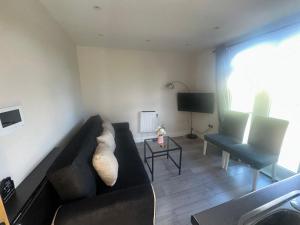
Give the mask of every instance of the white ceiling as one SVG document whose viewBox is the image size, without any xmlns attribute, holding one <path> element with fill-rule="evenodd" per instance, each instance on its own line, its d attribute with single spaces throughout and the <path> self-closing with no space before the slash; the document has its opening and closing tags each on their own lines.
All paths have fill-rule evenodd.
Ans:
<svg viewBox="0 0 300 225">
<path fill-rule="evenodd" d="M 300 0 L 146 0 L 39 0 L 44 4 L 51 14 L 71 36 L 76 44 L 87 46 L 99 46 L 117 48 L 147 49 L 156 50 L 179 51 L 193 51 L 213 47 L 221 43 L 249 32 L 271 22 L 300 11 Z M 94 9 L 93 6 L 98 6 L 102 9 Z M 220 29 L 213 29 L 218 26 Z"/>
</svg>

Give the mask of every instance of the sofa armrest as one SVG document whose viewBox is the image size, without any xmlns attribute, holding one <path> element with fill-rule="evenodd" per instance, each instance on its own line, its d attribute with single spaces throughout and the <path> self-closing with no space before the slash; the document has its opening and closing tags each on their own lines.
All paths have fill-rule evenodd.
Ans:
<svg viewBox="0 0 300 225">
<path fill-rule="evenodd" d="M 143 185 L 123 190 L 116 191 L 91 198 L 72 202 L 64 205 L 59 210 L 55 219 L 54 225 L 114 225 L 118 224 L 131 225 L 153 225 L 154 213 L 154 196 L 151 185 Z"/>
<path fill-rule="evenodd" d="M 112 124 L 114 128 L 117 132 L 128 131 L 129 129 L 129 124 L 128 122 L 124 122 L 122 123 L 114 123 Z"/>
</svg>

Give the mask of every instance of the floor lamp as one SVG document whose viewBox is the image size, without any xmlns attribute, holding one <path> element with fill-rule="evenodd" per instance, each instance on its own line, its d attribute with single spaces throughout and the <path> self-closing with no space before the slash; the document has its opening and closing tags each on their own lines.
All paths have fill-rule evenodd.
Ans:
<svg viewBox="0 0 300 225">
<path fill-rule="evenodd" d="M 189 89 L 188 85 L 183 82 L 179 81 L 172 81 L 168 83 L 165 86 L 166 88 L 171 89 L 175 89 L 175 83 L 180 84 L 185 87 L 186 91 L 190 92 L 190 87 Z M 197 135 L 193 133 L 193 121 L 192 112 L 190 112 L 190 133 L 185 136 L 190 139 L 195 139 L 199 137 Z"/>
</svg>

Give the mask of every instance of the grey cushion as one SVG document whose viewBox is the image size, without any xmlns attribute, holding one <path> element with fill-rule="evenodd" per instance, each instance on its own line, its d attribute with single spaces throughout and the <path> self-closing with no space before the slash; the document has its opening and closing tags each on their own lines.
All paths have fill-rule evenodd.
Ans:
<svg viewBox="0 0 300 225">
<path fill-rule="evenodd" d="M 236 144 L 240 141 L 231 137 L 220 134 L 208 134 L 204 136 L 205 140 L 218 146 L 224 149 L 225 148 L 228 146 L 231 146 L 232 144 Z"/>
<path fill-rule="evenodd" d="M 235 139 L 239 140 L 239 142 L 242 142 L 246 125 L 248 120 L 249 114 L 240 112 L 239 112 L 230 111 L 226 113 L 220 127 L 220 134 L 231 137 Z"/>
<path fill-rule="evenodd" d="M 286 130 L 288 126 L 288 121 L 272 118 L 268 118 L 257 116 L 253 119 L 253 120 L 249 135 L 248 144 L 255 147 L 259 149 L 263 149 L 271 154 L 279 154 Z"/>
<path fill-rule="evenodd" d="M 278 159 L 278 155 L 268 153 L 267 151 L 263 149 L 259 149 L 247 144 L 236 144 L 231 146 L 226 146 L 228 147 L 223 150 L 227 151 L 233 156 L 240 159 L 247 164 L 256 169 L 261 169 L 276 162 Z"/>
</svg>

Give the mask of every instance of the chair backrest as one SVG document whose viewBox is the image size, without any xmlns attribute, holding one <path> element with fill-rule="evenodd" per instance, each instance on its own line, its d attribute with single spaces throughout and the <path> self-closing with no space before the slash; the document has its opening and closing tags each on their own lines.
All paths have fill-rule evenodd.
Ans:
<svg viewBox="0 0 300 225">
<path fill-rule="evenodd" d="M 224 120 L 221 122 L 221 126 L 220 133 L 224 135 L 232 137 L 241 142 L 242 142 L 244 134 L 248 119 L 249 115 L 248 113 L 237 112 L 233 111 L 228 111 L 230 112 L 226 112 L 224 116 Z"/>
<path fill-rule="evenodd" d="M 249 135 L 248 144 L 252 145 L 258 149 L 275 155 L 279 155 L 281 147 L 285 134 L 287 128 L 289 123 L 288 121 L 279 119 L 256 116 L 253 120 L 250 131 Z"/>
</svg>

